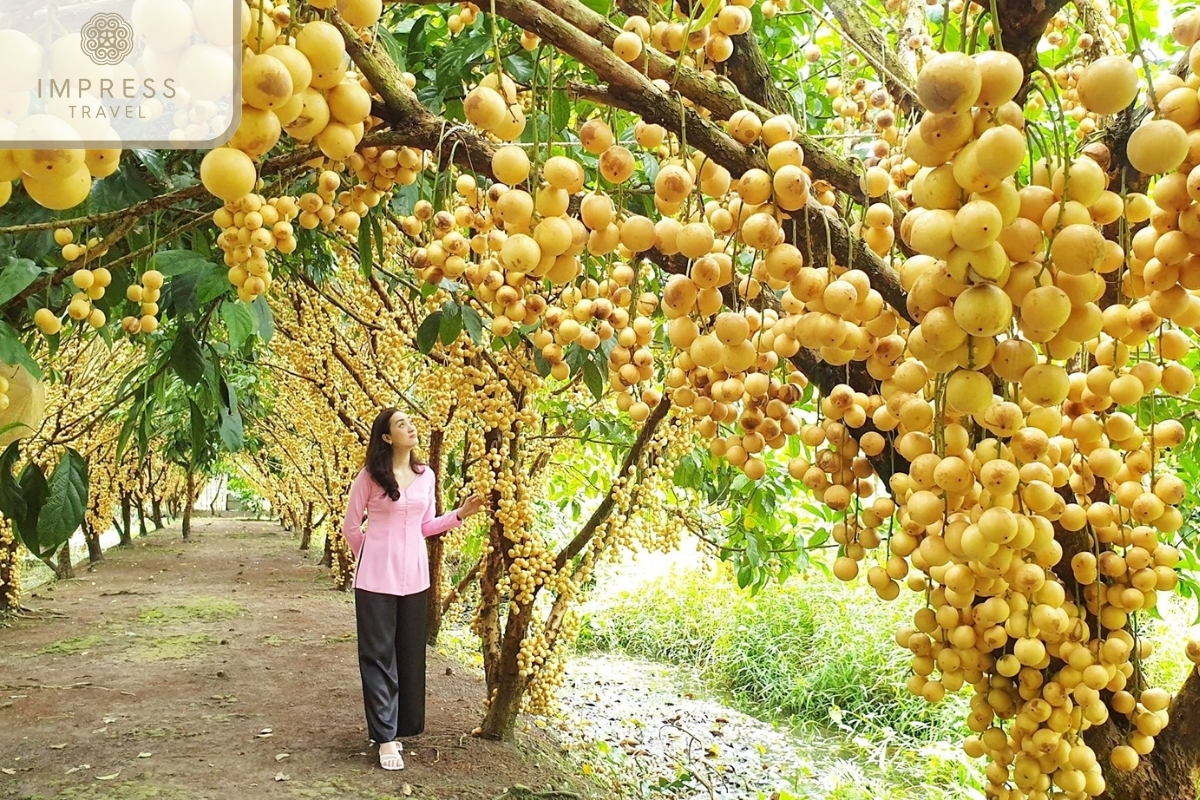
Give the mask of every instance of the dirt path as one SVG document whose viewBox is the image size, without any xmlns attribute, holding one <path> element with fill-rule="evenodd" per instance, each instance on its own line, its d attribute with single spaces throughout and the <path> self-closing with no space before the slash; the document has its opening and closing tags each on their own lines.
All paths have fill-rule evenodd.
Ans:
<svg viewBox="0 0 1200 800">
<path fill-rule="evenodd" d="M 112 550 L 96 571 L 78 570 L 79 579 L 38 590 L 25 604 L 43 613 L 0 629 L 0 798 L 53 798 L 216 800 L 249 798 L 491 800 L 517 784 L 545 790 L 570 788 L 586 797 L 594 795 L 564 774 L 548 740 L 528 737 L 518 746 L 484 742 L 468 735 L 482 717 L 482 682 L 455 662 L 430 652 L 426 733 L 405 744 L 406 771 L 383 773 L 368 749 L 358 681 L 352 597 L 330 590 L 327 575 L 277 525 L 219 520 L 197 520 L 195 543 L 186 543 L 171 529 L 140 540 L 132 550 Z"/>
</svg>

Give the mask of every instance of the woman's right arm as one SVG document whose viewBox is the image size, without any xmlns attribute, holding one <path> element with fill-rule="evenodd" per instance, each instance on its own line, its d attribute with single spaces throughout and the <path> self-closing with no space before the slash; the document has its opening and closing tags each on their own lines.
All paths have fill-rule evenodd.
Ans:
<svg viewBox="0 0 1200 800">
<path fill-rule="evenodd" d="M 362 525 L 371 487 L 371 478 L 367 472 L 363 471 L 357 476 L 352 485 L 343 527 L 343 534 L 355 557 L 359 557 L 365 537 L 362 529 Z"/>
</svg>

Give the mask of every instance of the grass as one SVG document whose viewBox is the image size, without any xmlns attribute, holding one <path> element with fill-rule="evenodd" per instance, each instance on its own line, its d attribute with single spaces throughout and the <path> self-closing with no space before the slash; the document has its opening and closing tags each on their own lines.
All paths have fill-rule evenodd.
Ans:
<svg viewBox="0 0 1200 800">
<path fill-rule="evenodd" d="M 148 639 L 128 651 L 132 659 L 142 661 L 154 661 L 180 659 L 192 657 L 204 649 L 216 643 L 215 639 L 204 633 L 166 636 Z"/>
<path fill-rule="evenodd" d="M 96 635 L 90 635 L 59 640 L 40 649 L 37 654 L 51 654 L 72 655 L 87 652 L 105 641 L 103 637 Z"/>
<path fill-rule="evenodd" d="M 768 588 L 752 598 L 719 573 L 697 570 L 675 571 L 585 616 L 579 647 L 623 652 L 633 656 L 694 668 L 707 687 L 727 697 L 746 712 L 801 727 L 814 724 L 880 740 L 904 738 L 925 742 L 958 735 L 966 701 L 952 699 L 934 707 L 907 692 L 908 660 L 892 639 L 895 628 L 910 617 L 916 602 L 883 604 L 873 593 L 815 575 Z"/>
<path fill-rule="evenodd" d="M 908 694 L 909 659 L 892 639 L 895 628 L 909 620 L 921 601 L 916 596 L 884 604 L 870 589 L 845 584 L 816 573 L 768 588 L 753 597 L 739 590 L 720 565 L 714 569 L 680 568 L 611 599 L 594 603 L 586 613 L 577 647 L 618 653 L 691 668 L 707 691 L 723 697 L 746 713 L 792 728 L 804 767 L 778 795 L 779 800 L 972 800 L 982 797 L 980 768 L 961 751 L 967 696 L 952 696 L 936 706 Z"/>
<path fill-rule="evenodd" d="M 161 608 L 151 607 L 144 610 L 138 615 L 141 621 L 147 623 L 210 622 L 225 619 L 243 614 L 245 610 L 240 604 L 231 601 L 208 597 L 201 597 L 190 601 Z"/>
</svg>

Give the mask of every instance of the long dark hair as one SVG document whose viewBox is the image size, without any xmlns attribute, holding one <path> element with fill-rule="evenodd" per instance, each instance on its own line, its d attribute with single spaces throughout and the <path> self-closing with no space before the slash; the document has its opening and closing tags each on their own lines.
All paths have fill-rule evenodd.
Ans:
<svg viewBox="0 0 1200 800">
<path fill-rule="evenodd" d="M 385 492 L 391 500 L 396 501 L 400 496 L 400 490 L 393 471 L 392 446 L 382 438 L 390 433 L 391 419 L 399 410 L 394 407 L 389 407 L 380 412 L 373 423 L 367 448 L 365 468 L 370 476 Z M 423 474 L 426 464 L 413 450 L 410 454 L 410 465 L 416 475 Z"/>
</svg>

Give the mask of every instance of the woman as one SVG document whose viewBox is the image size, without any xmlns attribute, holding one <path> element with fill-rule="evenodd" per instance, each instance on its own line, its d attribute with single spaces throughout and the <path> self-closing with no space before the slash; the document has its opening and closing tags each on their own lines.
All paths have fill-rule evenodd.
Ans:
<svg viewBox="0 0 1200 800">
<path fill-rule="evenodd" d="M 400 738 L 423 732 L 425 705 L 426 611 L 430 584 L 428 558 L 424 538 L 440 535 L 461 525 L 464 519 L 482 510 L 483 500 L 473 494 L 456 510 L 435 518 L 436 475 L 416 456 L 417 435 L 409 415 L 390 407 L 379 414 L 372 427 L 366 455 L 366 465 L 353 482 L 343 532 L 358 562 L 354 583 L 360 668 L 369 736 L 379 747 L 380 765 L 387 770 L 403 769 Z M 369 522 L 366 534 L 363 530 L 364 511 Z"/>
</svg>

